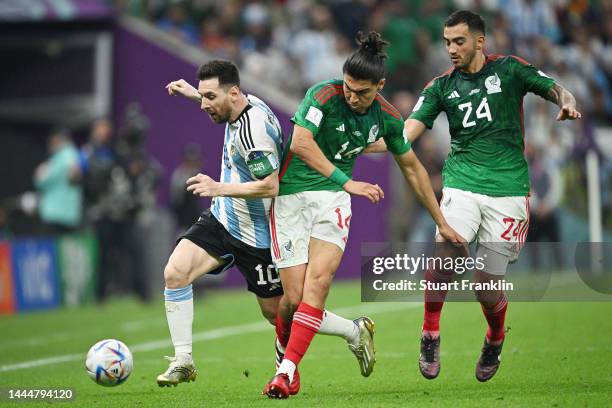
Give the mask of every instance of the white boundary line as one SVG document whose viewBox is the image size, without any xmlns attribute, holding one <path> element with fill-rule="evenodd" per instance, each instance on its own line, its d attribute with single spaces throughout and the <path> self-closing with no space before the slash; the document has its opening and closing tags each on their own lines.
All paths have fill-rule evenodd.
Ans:
<svg viewBox="0 0 612 408">
<path fill-rule="evenodd" d="M 267 321 L 260 321 L 251 323 L 226 327 L 199 332 L 193 335 L 193 343 L 215 340 L 231 336 L 272 330 L 272 326 Z M 353 306 L 335 309 L 334 313 L 342 315 L 371 314 L 378 314 L 416 308 L 422 306 L 421 302 L 413 303 L 365 303 Z M 86 354 L 81 353 L 77 354 L 72 354 L 62 355 L 10 364 L 0 366 L 0 372 L 5 372 L 75 361 L 84 360 Z M 143 352 L 162 349 L 172 345 L 169 339 L 153 341 L 137 344 L 130 346 L 131 352 Z"/>
</svg>

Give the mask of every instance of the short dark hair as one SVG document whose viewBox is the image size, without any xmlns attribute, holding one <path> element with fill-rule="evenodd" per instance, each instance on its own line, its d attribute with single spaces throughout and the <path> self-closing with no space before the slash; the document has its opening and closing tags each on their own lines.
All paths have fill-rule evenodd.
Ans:
<svg viewBox="0 0 612 408">
<path fill-rule="evenodd" d="M 240 80 L 238 68 L 232 62 L 224 60 L 212 60 L 200 66 L 197 72 L 197 78 L 200 80 L 205 80 L 213 78 L 218 78 L 219 84 L 221 86 L 236 86 L 240 87 Z"/>
<path fill-rule="evenodd" d="M 383 49 L 390 43 L 384 40 L 380 34 L 374 31 L 370 31 L 367 35 L 360 31 L 357 35 L 356 40 L 359 48 L 348 57 L 343 66 L 343 72 L 358 80 L 369 80 L 375 84 L 385 77 L 385 61 L 387 56 Z"/>
<path fill-rule="evenodd" d="M 476 32 L 485 35 L 485 25 L 484 21 L 480 15 L 476 13 L 466 10 L 459 10 L 452 13 L 447 19 L 445 23 L 445 27 L 451 27 L 455 26 L 459 24 L 466 24 L 471 32 Z"/>
</svg>

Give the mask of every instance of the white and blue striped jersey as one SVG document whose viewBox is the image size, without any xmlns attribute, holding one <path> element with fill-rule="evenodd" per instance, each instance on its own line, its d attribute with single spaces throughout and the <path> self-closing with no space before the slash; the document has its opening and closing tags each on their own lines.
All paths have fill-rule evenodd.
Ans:
<svg viewBox="0 0 612 408">
<path fill-rule="evenodd" d="M 227 183 L 242 183 L 256 180 L 247 165 L 247 156 L 253 152 L 268 152 L 272 155 L 271 159 L 279 164 L 282 153 L 282 133 L 279 121 L 269 107 L 260 99 L 252 95 L 247 95 L 249 104 L 235 122 L 226 124 L 220 182 Z M 269 220 L 270 198 L 250 198 L 214 197 L 211 208 L 213 215 L 225 228 L 232 236 L 246 244 L 258 248 L 270 248 Z"/>
</svg>

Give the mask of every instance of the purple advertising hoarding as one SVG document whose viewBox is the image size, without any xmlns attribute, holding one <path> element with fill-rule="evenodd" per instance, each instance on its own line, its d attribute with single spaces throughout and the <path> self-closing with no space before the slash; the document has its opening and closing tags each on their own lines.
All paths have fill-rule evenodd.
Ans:
<svg viewBox="0 0 612 408">
<path fill-rule="evenodd" d="M 164 87 L 170 81 L 182 78 L 195 85 L 196 66 L 185 61 L 138 35 L 118 26 L 115 37 L 114 84 L 114 117 L 117 123 L 121 123 L 126 106 L 133 101 L 138 102 L 151 122 L 148 143 L 149 150 L 162 165 L 165 171 L 164 178 L 161 188 L 161 201 L 167 203 L 169 178 L 172 171 L 179 163 L 184 147 L 190 143 L 199 143 L 203 153 L 203 172 L 218 180 L 220 169 L 220 161 L 223 139 L 223 126 L 212 123 L 206 114 L 201 111 L 198 105 L 184 99 L 169 96 Z M 389 200 L 388 196 L 380 205 L 374 205 L 364 198 L 354 196 L 352 204 L 351 232 L 343 261 L 337 273 L 338 277 L 358 277 L 360 272 L 360 243 L 366 241 L 381 241 L 385 239 L 386 213 Z M 358 159 L 354 173 L 355 179 L 377 183 L 389 194 L 388 175 L 390 160 L 386 157 L 364 157 Z M 281 123 L 286 140 L 292 128 L 290 118 L 293 113 L 282 110 L 270 103 Z M 237 272 L 230 275 L 229 282 L 242 284 L 242 279 Z M 245 91 L 249 92 L 247 83 Z"/>
</svg>

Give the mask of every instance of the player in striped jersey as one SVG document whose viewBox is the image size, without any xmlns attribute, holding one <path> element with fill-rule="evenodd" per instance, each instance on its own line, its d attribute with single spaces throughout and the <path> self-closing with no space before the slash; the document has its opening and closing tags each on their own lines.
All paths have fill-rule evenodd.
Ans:
<svg viewBox="0 0 612 408">
<path fill-rule="evenodd" d="M 173 81 L 166 87 L 170 95 L 181 95 L 200 104 L 214 122 L 226 123 L 221 168 L 221 179 L 218 183 L 207 175 L 199 174 L 187 180 L 188 190 L 201 197 L 213 197 L 212 209 L 204 211 L 196 223 L 180 237 L 164 271 L 166 313 L 175 353 L 166 372 L 158 376 L 157 381 L 161 387 L 195 380 L 196 372 L 192 357 L 192 335 L 193 307 L 192 282 L 201 275 L 219 273 L 235 265 L 246 279 L 248 290 L 255 294 L 263 314 L 274 326 L 276 322 L 280 297 L 283 293 L 277 271 L 271 260 L 269 224 L 269 211 L 271 200 L 278 192 L 278 170 L 282 147 L 282 132 L 277 118 L 265 103 L 253 95 L 246 95 L 241 92 L 238 69 L 231 63 L 226 61 L 211 61 L 198 69 L 198 90 L 183 80 Z M 325 328 L 326 333 L 342 337 L 351 342 L 360 337 L 359 327 L 350 320 L 351 327 L 337 325 L 347 320 L 326 311 Z M 277 342 L 276 347 L 278 364 L 282 359 L 283 349 Z M 299 376 L 291 385 L 295 394 L 299 388 Z M 281 318 L 290 321 L 290 316 L 281 314 Z"/>
<path fill-rule="evenodd" d="M 460 244 L 462 239 L 446 222 L 440 211 L 431 186 L 427 172 L 411 150 L 411 144 L 403 133 L 403 120 L 398 111 L 379 94 L 384 85 L 384 63 L 386 56 L 383 50 L 387 44 L 376 31 L 358 37 L 359 48 L 345 61 L 343 80 L 326 81 L 310 88 L 293 118 L 294 130 L 282 168 L 279 195 L 275 200 L 271 214 L 272 248 L 273 258 L 279 270 L 285 292 L 279 310 L 289 307 L 295 311 L 288 338 L 285 356 L 275 375 L 263 389 L 263 393 L 272 398 L 286 398 L 291 395 L 290 388 L 297 366 L 306 352 L 315 334 L 321 332 L 322 321 L 325 317 L 324 307 L 334 274 L 340 263 L 347 240 L 351 221 L 351 194 L 365 197 L 376 203 L 383 198 L 383 192 L 378 185 L 351 180 L 352 168 L 358 155 L 380 139 L 385 141 L 406 179 L 423 205 L 427 208 L 440 229 L 440 233 L 450 241 Z M 370 376 L 375 362 L 374 348 L 370 337 L 350 349 L 360 361 L 362 375 Z M 373 335 L 374 325 L 371 320 L 361 319 L 358 323 Z M 277 337 L 282 338 L 283 328 L 277 324 Z"/>
</svg>

